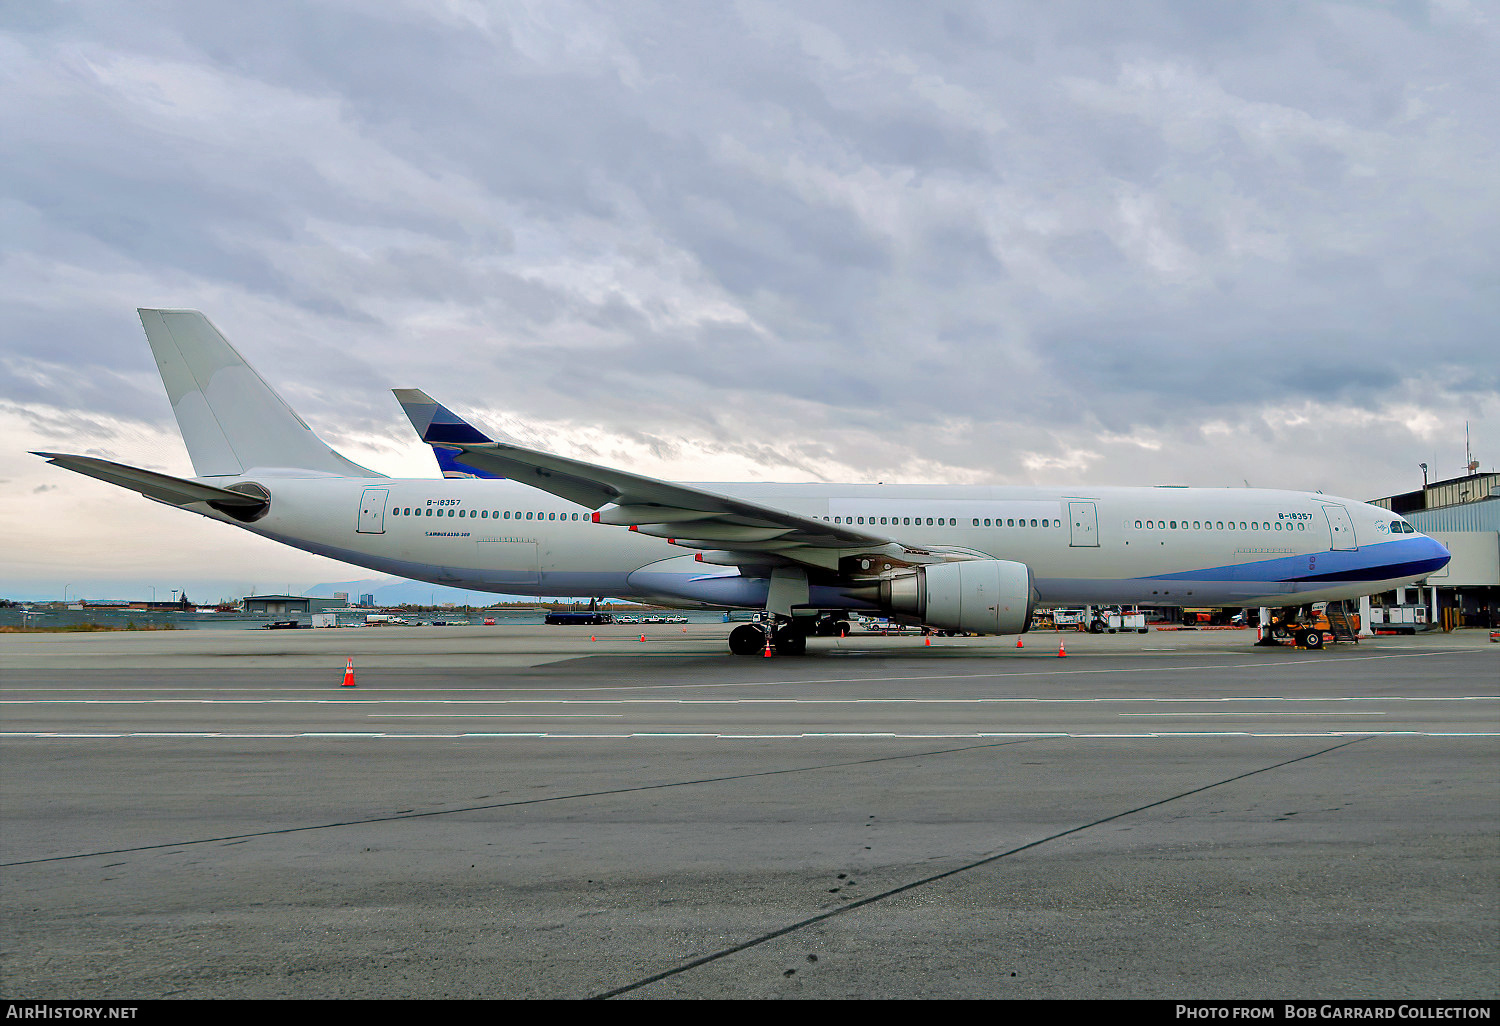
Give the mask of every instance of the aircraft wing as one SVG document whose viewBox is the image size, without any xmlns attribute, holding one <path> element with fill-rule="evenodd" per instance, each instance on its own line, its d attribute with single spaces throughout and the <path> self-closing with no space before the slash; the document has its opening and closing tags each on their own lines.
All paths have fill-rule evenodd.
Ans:
<svg viewBox="0 0 1500 1026">
<path fill-rule="evenodd" d="M 656 479 L 487 438 L 467 424 L 463 425 L 486 440 L 467 440 L 468 432 L 455 426 L 456 415 L 417 390 L 393 390 L 409 413 L 435 408 L 446 414 L 424 425 L 416 415 L 411 420 L 427 444 L 452 450 L 454 462 L 488 476 L 509 478 L 599 511 L 592 516 L 595 523 L 615 525 L 670 540 L 679 546 L 713 552 L 712 562 L 741 563 L 782 559 L 826 565 L 828 558 L 808 558 L 814 550 L 860 549 L 904 550 L 893 538 L 712 491 Z"/>
</svg>

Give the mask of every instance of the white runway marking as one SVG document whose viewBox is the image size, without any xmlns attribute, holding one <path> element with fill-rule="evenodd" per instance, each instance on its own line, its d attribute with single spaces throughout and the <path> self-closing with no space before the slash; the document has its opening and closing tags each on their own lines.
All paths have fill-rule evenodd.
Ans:
<svg viewBox="0 0 1500 1026">
<path fill-rule="evenodd" d="M 540 699 L 347 698 L 305 699 L 2 699 L 0 705 L 300 705 L 347 706 L 392 704 L 411 705 L 674 705 L 880 705 L 1089 704 L 1133 703 L 1198 704 L 1293 702 L 1316 703 L 1385 702 L 1500 702 L 1500 696 L 1481 695 L 1477 696 L 1248 696 L 1178 697 L 1125 696 L 1073 698 L 1013 697 L 944 698 L 934 697 L 850 698 L 730 698 Z"/>
<path fill-rule="evenodd" d="M 1300 716 L 1307 717 L 1328 716 L 1328 713 L 1320 712 L 1272 711 L 1268 710 L 1252 712 L 1241 711 L 1191 712 L 1120 712 L 1115 715 L 1122 717 L 1197 717 L 1220 716 Z M 1387 716 L 1385 711 L 1339 711 L 1338 716 Z"/>
<path fill-rule="evenodd" d="M 367 718 L 532 718 L 623 718 L 625 714 L 620 713 L 483 713 L 369 713 Z"/>
<path fill-rule="evenodd" d="M 1014 732 L 916 733 L 873 732 L 827 732 L 759 734 L 729 734 L 694 732 L 644 732 L 601 734 L 561 734 L 548 732 L 462 733 L 440 734 L 394 734 L 386 732 L 301 732 L 279 733 L 180 732 L 79 733 L 49 732 L 0 732 L 0 739 L 155 740 L 202 739 L 228 740 L 261 739 L 283 740 L 372 739 L 384 740 L 489 738 L 504 739 L 588 740 L 642 738 L 660 740 L 879 739 L 1146 739 L 1387 737 L 1500 738 L 1500 731 L 1476 732 L 1423 731 L 1411 730 L 1379 731 L 1352 730 L 1348 731 L 1275 732 L 1236 731 L 1214 732 L 1187 731 L 1134 733 Z"/>
<path fill-rule="evenodd" d="M 579 686 L 573 687 L 501 687 L 432 689 L 444 693 L 585 692 L 757 687 L 857 683 L 865 682 L 882 683 L 905 681 L 979 680 L 1037 676 L 1060 676 L 1141 673 L 1169 673 L 1246 668 L 1268 670 L 1330 665 L 1325 657 L 1302 658 L 1279 663 L 1259 662 L 1196 665 L 1085 669 L 1040 669 L 1048 663 L 1028 656 L 1039 669 L 1026 672 L 995 672 L 960 674 L 808 679 L 705 683 Z M 255 687 L 89 687 L 67 688 L 37 687 L 9 687 L 7 691 L 33 693 L 56 692 L 111 692 L 158 693 L 212 690 L 216 692 L 247 691 L 262 693 L 273 690 L 290 692 L 326 691 L 338 684 L 328 686 L 275 689 Z M 1479 651 L 1432 650 L 1427 652 L 1363 656 L 1337 656 L 1339 665 L 1351 662 L 1484 654 Z M 426 690 L 413 688 L 382 688 L 377 685 L 376 689 L 387 691 Z M 404 668 L 380 667 L 381 673 Z M 331 674 L 343 668 L 335 667 Z"/>
</svg>

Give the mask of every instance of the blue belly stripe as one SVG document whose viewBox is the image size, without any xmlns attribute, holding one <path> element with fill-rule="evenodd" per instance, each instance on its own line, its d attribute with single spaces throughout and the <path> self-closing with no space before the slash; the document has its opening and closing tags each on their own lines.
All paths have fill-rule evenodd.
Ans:
<svg viewBox="0 0 1500 1026">
<path fill-rule="evenodd" d="M 1279 557 L 1240 564 L 1226 565 L 1154 576 L 1143 579 L 1169 581 L 1248 581 L 1289 583 L 1387 580 L 1426 575 L 1445 566 L 1451 557 L 1432 539 L 1422 536 L 1376 543 L 1353 551 L 1328 551 Z"/>
</svg>

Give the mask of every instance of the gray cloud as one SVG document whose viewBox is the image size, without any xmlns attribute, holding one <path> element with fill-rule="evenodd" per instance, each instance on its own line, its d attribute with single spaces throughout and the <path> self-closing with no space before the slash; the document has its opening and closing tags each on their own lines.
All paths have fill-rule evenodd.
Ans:
<svg viewBox="0 0 1500 1026">
<path fill-rule="evenodd" d="M 1306 4 L 741 4 L 732 9 L 671 5 L 480 6 L 184 3 L 23 5 L 1 16 L 0 259 L 10 314 L 0 326 L 0 398 L 167 424 L 132 305 L 199 305 L 329 437 L 396 437 L 403 429 L 385 388 L 402 384 L 517 416 L 692 438 L 754 466 L 770 443 L 808 468 L 830 462 L 883 474 L 865 433 L 889 439 L 885 450 L 1008 480 L 1028 477 L 1026 452 L 1058 461 L 1137 431 L 1196 437 L 1207 422 L 1243 425 L 1290 403 L 1392 410 L 1416 397 L 1479 417 L 1500 390 L 1491 334 L 1500 310 L 1496 25 L 1456 3 L 1368 9 Z M 1160 478 L 1171 453 L 1137 446 L 1121 452 L 1120 472 Z M 1430 440 L 1415 434 L 1394 446 L 1404 460 Z"/>
</svg>

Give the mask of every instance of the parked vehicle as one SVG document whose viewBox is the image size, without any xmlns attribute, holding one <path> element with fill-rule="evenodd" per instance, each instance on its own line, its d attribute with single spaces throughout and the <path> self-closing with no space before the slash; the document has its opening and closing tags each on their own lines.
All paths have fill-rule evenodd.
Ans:
<svg viewBox="0 0 1500 1026">
<path fill-rule="evenodd" d="M 545 623 L 551 625 L 604 625 L 618 622 L 623 623 L 628 621 L 623 619 L 617 622 L 611 613 L 582 611 L 584 612 L 551 612 L 546 615 Z"/>
</svg>

